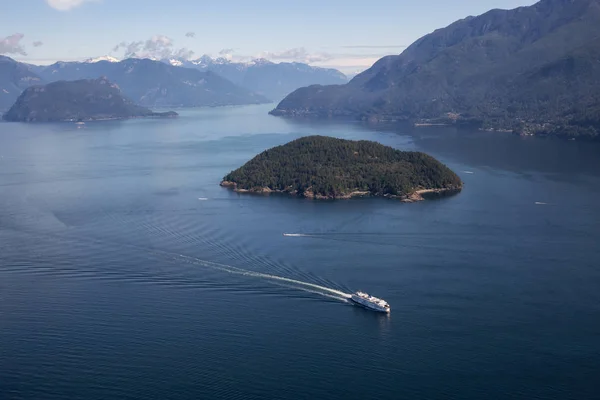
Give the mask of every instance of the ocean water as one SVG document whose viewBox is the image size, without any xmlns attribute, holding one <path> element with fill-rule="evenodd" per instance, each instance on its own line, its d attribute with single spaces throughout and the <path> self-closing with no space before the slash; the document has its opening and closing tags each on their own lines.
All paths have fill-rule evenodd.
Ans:
<svg viewBox="0 0 600 400">
<path fill-rule="evenodd" d="M 292 121 L 266 115 L 270 105 L 182 111 L 179 119 L 102 122 L 85 124 L 0 124 L 0 399 L 14 399 L 574 399 L 598 399 L 600 368 L 600 144 L 518 137 L 509 134 L 400 126 L 367 126 L 352 122 Z M 218 186 L 220 179 L 264 149 L 310 134 L 373 140 L 401 149 L 426 151 L 453 168 L 466 184 L 457 196 L 408 205 L 386 199 L 355 199 L 348 201 L 312 201 L 280 196 L 239 195 Z M 393 312 L 387 317 L 350 305 L 345 295 L 360 289 L 388 300 Z"/>
</svg>

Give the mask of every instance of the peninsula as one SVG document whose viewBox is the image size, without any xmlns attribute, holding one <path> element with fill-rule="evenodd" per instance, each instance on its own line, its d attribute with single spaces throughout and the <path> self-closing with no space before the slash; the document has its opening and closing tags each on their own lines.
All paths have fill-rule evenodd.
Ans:
<svg viewBox="0 0 600 400">
<path fill-rule="evenodd" d="M 422 194 L 458 192 L 462 189 L 462 181 L 453 171 L 432 157 L 424 153 L 401 151 L 372 141 L 354 141 L 321 136 L 310 136 L 298 139 L 284 145 L 267 150 L 258 155 L 241 167 L 231 172 L 223 178 L 221 185 L 242 193 L 286 193 L 300 197 L 319 199 L 346 199 L 356 196 L 380 196 L 399 199 L 408 202 L 423 200 Z"/>
<path fill-rule="evenodd" d="M 328 118 L 339 117 L 373 121 L 407 121 L 421 125 L 465 125 L 485 130 L 510 131 L 523 135 L 553 135 L 571 138 L 600 140 L 600 0 L 541 0 L 535 4 L 510 10 L 495 9 L 478 16 L 467 17 L 420 38 L 398 55 L 385 56 L 345 85 L 310 86 L 299 89 L 288 95 L 271 113 L 279 116 Z"/>
<path fill-rule="evenodd" d="M 46 122 L 69 121 L 81 121 L 119 119 L 139 117 L 173 117 L 179 115 L 174 112 L 156 113 L 144 107 L 139 106 L 123 96 L 118 86 L 109 82 L 105 77 L 93 80 L 59 81 L 44 85 L 30 87 L 23 92 L 7 113 L 2 116 L 4 120 L 16 122 Z"/>
</svg>

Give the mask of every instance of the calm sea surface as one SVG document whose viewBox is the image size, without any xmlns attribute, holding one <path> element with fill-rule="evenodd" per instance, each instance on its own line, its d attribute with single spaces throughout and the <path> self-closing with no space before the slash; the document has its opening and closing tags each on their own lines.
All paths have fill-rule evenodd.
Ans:
<svg viewBox="0 0 600 400">
<path fill-rule="evenodd" d="M 271 105 L 182 111 L 179 119 L 88 123 L 82 129 L 73 124 L 0 124 L 0 399 L 591 399 L 600 396 L 600 144 L 522 137 L 499 133 L 461 132 L 446 128 L 370 127 L 351 123 L 295 122 L 266 115 Z M 466 184 L 463 192 L 453 197 L 414 204 L 378 199 L 323 202 L 276 196 L 237 195 L 217 185 L 223 176 L 265 149 L 310 134 L 374 140 L 393 147 L 428 152 L 454 169 Z M 343 295 L 361 289 L 388 300 L 393 310 L 388 317 L 351 306 Z"/>
</svg>

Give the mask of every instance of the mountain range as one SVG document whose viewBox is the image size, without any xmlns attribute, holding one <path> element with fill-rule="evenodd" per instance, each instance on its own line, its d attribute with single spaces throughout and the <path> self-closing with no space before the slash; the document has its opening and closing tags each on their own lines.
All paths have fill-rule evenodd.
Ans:
<svg viewBox="0 0 600 400">
<path fill-rule="evenodd" d="M 311 66 L 307 64 L 295 62 L 287 62 L 275 63 L 263 58 L 252 60 L 248 62 L 235 62 L 223 57 L 214 59 L 206 55 L 194 60 L 173 59 L 161 60 L 172 65 L 198 69 L 202 71 L 212 71 L 236 84 L 274 100 L 280 100 L 293 91 L 301 87 L 314 84 L 328 85 L 335 84 L 343 84 L 347 82 L 347 77 L 338 70 Z"/>
<path fill-rule="evenodd" d="M 385 57 L 344 85 L 325 86 L 315 85 L 299 89 L 288 96 L 271 112 L 276 115 L 328 117 L 339 116 L 370 120 L 406 120 L 418 122 L 470 123 L 489 129 L 508 129 L 527 134 L 582 135 L 599 138 L 600 127 L 600 0 L 543 0 L 531 6 L 508 10 L 493 10 L 476 17 L 468 17 L 420 38 L 399 55 Z"/>
<path fill-rule="evenodd" d="M 206 56 L 194 61 L 174 60 L 128 59 L 121 61 L 109 56 L 100 57 L 81 62 L 60 62 L 47 66 L 38 66 L 18 62 L 8 57 L 0 56 L 0 111 L 8 109 L 16 100 L 23 90 L 32 85 L 48 83 L 63 80 L 95 79 L 105 77 L 119 86 L 125 95 L 137 104 L 149 107 L 183 107 L 255 104 L 266 103 L 284 96 L 297 88 L 308 84 L 345 82 L 345 76 L 338 71 L 320 68 L 298 63 L 275 63 L 265 60 L 257 60 L 247 63 L 234 63 L 222 58 L 214 60 Z"/>
<path fill-rule="evenodd" d="M 120 87 L 124 94 L 138 104 L 150 107 L 171 107 L 214 106 L 267 103 L 268 99 L 249 90 L 241 87 L 210 71 L 205 72 L 192 69 L 168 65 L 160 62 L 147 59 L 128 59 L 118 62 L 104 60 L 93 62 L 59 62 L 46 67 L 37 67 L 33 70 L 46 82 L 62 80 L 95 79 L 103 75 Z"/>
</svg>

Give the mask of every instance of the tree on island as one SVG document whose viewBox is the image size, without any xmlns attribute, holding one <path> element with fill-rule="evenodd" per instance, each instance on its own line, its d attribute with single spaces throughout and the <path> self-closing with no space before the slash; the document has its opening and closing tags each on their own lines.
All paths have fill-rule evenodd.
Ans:
<svg viewBox="0 0 600 400">
<path fill-rule="evenodd" d="M 353 141 L 321 136 L 309 136 L 266 150 L 241 167 L 233 171 L 224 177 L 222 185 L 232 187 L 239 192 L 283 192 L 305 197 L 324 198 L 346 198 L 358 195 L 368 195 L 407 198 L 421 191 L 454 191 L 462 189 L 462 183 L 459 177 L 447 167 L 432 157 L 424 153 L 402 151 L 370 141 Z"/>
</svg>

